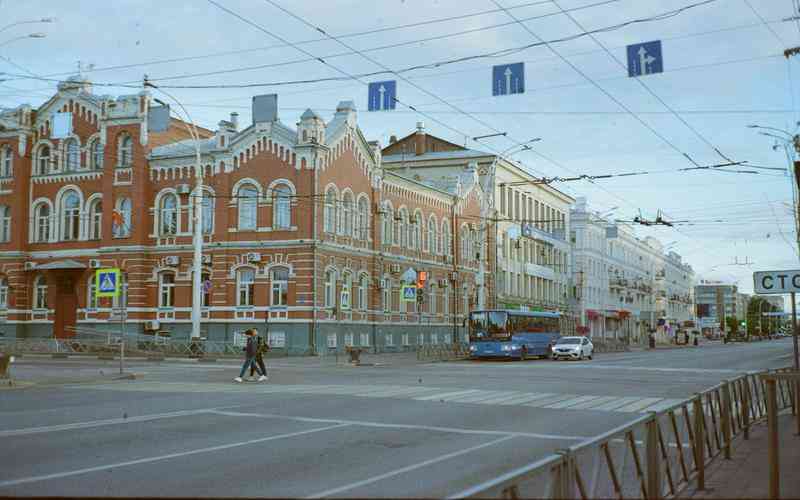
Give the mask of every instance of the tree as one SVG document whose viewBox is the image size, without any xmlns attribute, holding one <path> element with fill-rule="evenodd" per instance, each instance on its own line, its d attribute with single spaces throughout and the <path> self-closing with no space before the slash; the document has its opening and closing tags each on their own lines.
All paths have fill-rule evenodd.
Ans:
<svg viewBox="0 0 800 500">
<path fill-rule="evenodd" d="M 762 313 L 773 312 L 778 309 L 762 297 L 753 296 L 750 300 L 747 307 L 747 331 L 749 335 L 761 335 L 766 335 L 774 333 L 773 328 L 772 321 L 768 321 L 768 317 L 762 317 Z"/>
<path fill-rule="evenodd" d="M 739 327 L 739 323 L 735 317 L 730 317 L 726 317 L 726 328 L 728 335 L 733 336 L 737 336 Z"/>
</svg>

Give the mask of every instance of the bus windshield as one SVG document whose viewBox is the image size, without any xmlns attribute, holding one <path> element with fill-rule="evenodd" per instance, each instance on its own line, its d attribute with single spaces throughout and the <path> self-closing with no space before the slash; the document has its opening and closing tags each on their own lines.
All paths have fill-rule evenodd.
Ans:
<svg viewBox="0 0 800 500">
<path fill-rule="evenodd" d="M 487 311 L 489 312 L 474 312 L 470 314 L 469 330 L 471 341 L 492 340 L 510 340 L 511 336 L 508 326 L 507 312 Z"/>
</svg>

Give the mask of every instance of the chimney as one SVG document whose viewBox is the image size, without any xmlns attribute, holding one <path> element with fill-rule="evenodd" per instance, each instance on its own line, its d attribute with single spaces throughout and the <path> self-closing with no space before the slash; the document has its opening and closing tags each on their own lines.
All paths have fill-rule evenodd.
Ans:
<svg viewBox="0 0 800 500">
<path fill-rule="evenodd" d="M 238 124 L 239 126 L 238 117 L 240 115 L 236 112 L 232 112 L 230 115 L 230 121 L 233 126 L 234 131 L 238 131 Z"/>
<path fill-rule="evenodd" d="M 395 143 L 397 142 L 397 138 L 396 135 L 391 135 L 389 139 L 389 143 L 390 145 Z"/>
<path fill-rule="evenodd" d="M 426 151 L 426 135 L 424 129 L 424 122 L 417 122 L 417 128 L 415 136 L 415 154 L 418 156 L 424 154 Z"/>
</svg>

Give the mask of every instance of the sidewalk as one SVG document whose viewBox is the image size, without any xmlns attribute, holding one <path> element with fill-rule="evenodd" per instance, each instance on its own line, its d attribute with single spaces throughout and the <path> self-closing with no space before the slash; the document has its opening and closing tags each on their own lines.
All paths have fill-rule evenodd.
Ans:
<svg viewBox="0 0 800 500">
<path fill-rule="evenodd" d="M 760 422 L 751 428 L 750 439 L 746 441 L 740 437 L 733 442 L 731 460 L 726 460 L 720 455 L 707 471 L 705 491 L 696 491 L 694 481 L 691 489 L 685 491 L 681 497 L 686 498 L 769 498 L 768 430 L 766 422 Z M 780 449 L 780 498 L 800 498 L 800 436 L 793 434 L 796 427 L 793 416 L 789 413 L 779 415 L 778 422 Z"/>
</svg>

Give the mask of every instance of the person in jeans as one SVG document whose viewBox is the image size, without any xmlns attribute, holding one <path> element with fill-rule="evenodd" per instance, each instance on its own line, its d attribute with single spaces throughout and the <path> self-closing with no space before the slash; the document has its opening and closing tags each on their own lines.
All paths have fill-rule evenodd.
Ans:
<svg viewBox="0 0 800 500">
<path fill-rule="evenodd" d="M 255 329 L 251 329 L 245 332 L 247 336 L 247 342 L 246 346 L 243 350 L 245 351 L 245 361 L 241 369 L 239 376 L 234 379 L 235 381 L 240 383 L 243 381 L 242 377 L 244 376 L 248 368 L 252 366 L 257 367 L 260 375 L 258 381 L 265 381 L 266 377 L 257 366 L 255 360 L 257 352 L 257 348 L 256 333 Z"/>
<path fill-rule="evenodd" d="M 260 370 L 263 376 L 258 379 L 264 381 L 268 380 L 267 372 L 263 358 L 263 356 L 269 349 L 268 343 L 264 341 L 263 337 L 256 335 L 257 347 L 255 360 Z M 256 366 L 251 364 L 250 373 L 250 377 L 252 378 L 256 370 Z"/>
</svg>

